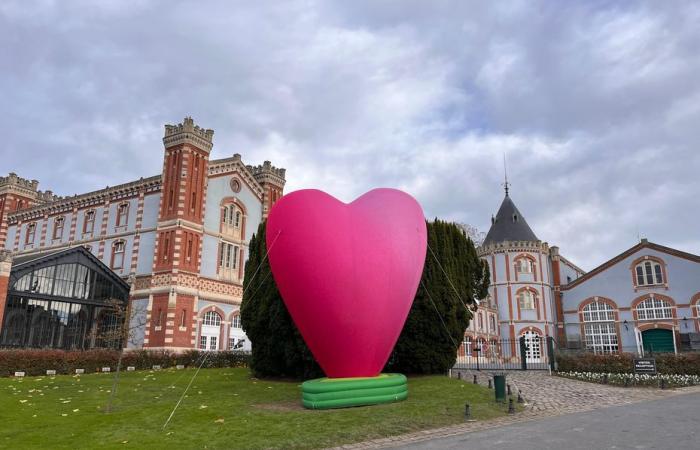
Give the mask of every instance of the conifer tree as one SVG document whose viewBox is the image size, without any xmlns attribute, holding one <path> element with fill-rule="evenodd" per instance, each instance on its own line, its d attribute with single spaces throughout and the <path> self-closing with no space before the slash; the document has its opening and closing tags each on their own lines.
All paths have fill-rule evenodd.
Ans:
<svg viewBox="0 0 700 450">
<path fill-rule="evenodd" d="M 421 282 L 405 325 L 387 365 L 387 371 L 419 374 L 444 373 L 454 365 L 458 348 L 463 339 L 463 335 L 473 316 L 472 310 L 476 308 L 477 300 L 487 297 L 490 280 L 488 264 L 478 257 L 474 244 L 457 225 L 437 220 L 427 223 L 428 233 L 428 248 Z"/>
</svg>

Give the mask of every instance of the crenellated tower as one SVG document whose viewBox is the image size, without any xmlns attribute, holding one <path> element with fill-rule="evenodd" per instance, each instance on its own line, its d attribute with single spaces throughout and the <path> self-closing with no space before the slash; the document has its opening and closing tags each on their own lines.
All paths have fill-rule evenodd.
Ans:
<svg viewBox="0 0 700 450">
<path fill-rule="evenodd" d="M 56 201 L 62 199 L 49 191 L 43 192 L 38 190 L 39 181 L 25 179 L 14 173 L 10 173 L 5 177 L 0 177 L 0 249 L 5 248 L 5 241 L 7 236 L 8 220 L 8 215 L 14 212 L 36 206 Z"/>
<path fill-rule="evenodd" d="M 213 130 L 197 127 L 191 117 L 186 117 L 181 124 L 166 125 L 163 141 L 165 150 L 162 177 L 162 185 L 153 266 L 152 289 L 155 293 L 151 295 L 147 316 L 148 324 L 144 345 L 150 347 L 192 348 L 195 333 L 194 320 L 196 312 L 196 299 L 192 287 L 193 281 L 198 279 L 200 270 L 209 157 L 213 144 Z"/>
<path fill-rule="evenodd" d="M 263 188 L 263 218 L 266 218 L 275 202 L 283 195 L 283 190 L 285 183 L 285 175 L 286 169 L 272 166 L 271 161 L 264 161 L 263 165 L 254 166 L 248 165 L 247 168 L 253 175 L 256 180 Z"/>
</svg>

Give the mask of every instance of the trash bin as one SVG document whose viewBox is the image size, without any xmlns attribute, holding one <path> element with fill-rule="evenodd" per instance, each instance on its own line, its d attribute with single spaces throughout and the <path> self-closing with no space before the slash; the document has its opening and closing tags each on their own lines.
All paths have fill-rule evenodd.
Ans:
<svg viewBox="0 0 700 450">
<path fill-rule="evenodd" d="M 494 386 L 495 398 L 497 402 L 506 402 L 506 379 L 505 375 L 493 375 L 494 382 Z"/>
</svg>

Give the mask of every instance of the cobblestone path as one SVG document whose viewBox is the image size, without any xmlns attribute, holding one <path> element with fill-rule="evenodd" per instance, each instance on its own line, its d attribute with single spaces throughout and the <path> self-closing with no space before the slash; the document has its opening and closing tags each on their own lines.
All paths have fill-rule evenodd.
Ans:
<svg viewBox="0 0 700 450">
<path fill-rule="evenodd" d="M 514 399 L 521 390 L 526 403 L 525 410 L 517 414 L 487 421 L 477 421 L 440 428 L 342 446 L 338 449 L 366 449 L 389 448 L 436 438 L 451 436 L 549 417 L 618 405 L 622 405 L 689 393 L 700 393 L 700 386 L 664 390 L 653 388 L 626 388 L 578 381 L 550 375 L 544 371 L 507 371 L 506 382 L 510 385 Z M 476 374 L 479 384 L 486 385 L 491 375 L 488 371 L 452 370 L 452 376 L 456 378 L 460 376 L 470 382 Z"/>
</svg>

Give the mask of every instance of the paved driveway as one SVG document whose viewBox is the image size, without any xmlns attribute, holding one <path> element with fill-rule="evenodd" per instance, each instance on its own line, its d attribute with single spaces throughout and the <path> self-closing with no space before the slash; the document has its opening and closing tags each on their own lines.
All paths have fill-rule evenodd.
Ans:
<svg viewBox="0 0 700 450">
<path fill-rule="evenodd" d="M 432 439 L 399 447 L 408 450 L 466 449 L 475 450 L 500 450 L 557 449 L 578 450 L 601 449 L 700 449 L 700 434 L 697 428 L 697 419 L 700 415 L 700 394 L 691 394 L 686 396 L 668 398 L 629 405 L 619 406 L 531 421 L 478 432 L 456 435 L 451 437 Z"/>
<path fill-rule="evenodd" d="M 583 382 L 549 375 L 546 371 L 508 371 L 506 377 L 507 383 L 511 385 L 512 394 L 516 398 L 519 389 L 526 401 L 526 410 L 520 413 L 488 421 L 469 422 L 448 427 L 418 432 L 343 446 L 342 449 L 388 448 L 454 436 L 458 436 L 536 420 L 589 411 L 604 408 L 691 394 L 700 393 L 700 386 L 669 390 L 650 388 L 627 388 Z M 486 385 L 491 375 L 487 372 L 460 370 L 463 379 L 471 381 L 475 373 L 480 384 Z M 452 377 L 458 377 L 458 371 L 452 371 Z"/>
</svg>

